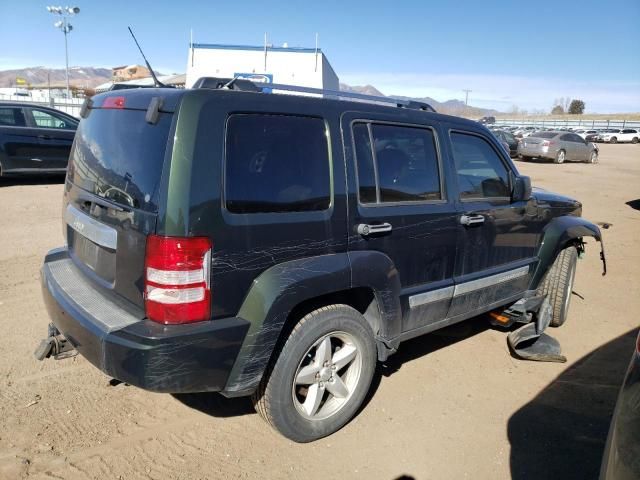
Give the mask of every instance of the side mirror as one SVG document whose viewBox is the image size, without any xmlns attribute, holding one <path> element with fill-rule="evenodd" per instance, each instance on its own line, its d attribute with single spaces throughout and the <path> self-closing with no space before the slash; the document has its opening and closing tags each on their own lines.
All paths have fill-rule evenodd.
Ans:
<svg viewBox="0 0 640 480">
<path fill-rule="evenodd" d="M 531 197 L 532 192 L 531 181 L 530 177 L 526 176 L 519 176 L 515 178 L 515 180 L 512 195 L 512 201 L 515 202 L 524 201 L 528 201 Z"/>
</svg>

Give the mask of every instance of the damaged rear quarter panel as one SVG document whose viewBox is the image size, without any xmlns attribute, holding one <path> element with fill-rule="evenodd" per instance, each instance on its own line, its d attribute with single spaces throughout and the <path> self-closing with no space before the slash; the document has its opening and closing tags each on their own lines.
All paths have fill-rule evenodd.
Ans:
<svg viewBox="0 0 640 480">
<path fill-rule="evenodd" d="M 254 280 L 238 314 L 239 317 L 250 322 L 250 326 L 224 392 L 231 396 L 235 394 L 243 394 L 254 389 L 261 379 L 270 359 L 288 315 L 296 305 L 307 299 L 350 288 L 350 271 L 348 254 L 342 253 L 305 258 L 277 264 L 265 271 Z"/>
</svg>

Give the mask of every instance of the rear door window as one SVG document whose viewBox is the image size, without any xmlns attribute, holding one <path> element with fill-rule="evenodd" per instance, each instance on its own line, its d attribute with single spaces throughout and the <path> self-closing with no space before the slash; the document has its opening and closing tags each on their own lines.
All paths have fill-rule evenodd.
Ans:
<svg viewBox="0 0 640 480">
<path fill-rule="evenodd" d="M 429 128 L 381 124 L 355 123 L 353 128 L 358 176 L 360 202 L 364 204 L 375 203 L 418 202 L 442 199 L 440 176 L 435 136 L 433 130 Z"/>
<path fill-rule="evenodd" d="M 227 124 L 225 176 L 225 201 L 228 212 L 241 214 L 254 213 L 280 213 L 325 210 L 329 208 L 331 198 L 330 163 L 327 128 L 323 119 L 313 117 L 260 114 L 237 114 L 229 117 Z"/>
<path fill-rule="evenodd" d="M 477 135 L 457 132 L 451 132 L 451 140 L 461 199 L 496 198 L 510 197 L 509 171 L 500 158 L 498 154 L 487 140 Z"/>
<path fill-rule="evenodd" d="M 0 107 L 0 125 L 7 126 L 20 126 L 24 127 L 26 125 L 23 113 L 21 108 L 13 107 Z"/>
</svg>

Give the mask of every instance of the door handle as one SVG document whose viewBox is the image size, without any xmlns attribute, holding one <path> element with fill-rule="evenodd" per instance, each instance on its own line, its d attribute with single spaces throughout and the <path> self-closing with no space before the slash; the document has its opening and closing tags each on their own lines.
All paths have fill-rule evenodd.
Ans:
<svg viewBox="0 0 640 480">
<path fill-rule="evenodd" d="M 50 140 L 52 137 L 48 135 L 38 135 L 38 137 L 36 138 L 43 140 Z"/>
<path fill-rule="evenodd" d="M 357 233 L 361 235 L 366 236 L 379 233 L 384 233 L 392 231 L 392 225 L 389 223 L 383 223 L 381 224 L 358 224 L 357 229 Z"/>
<path fill-rule="evenodd" d="M 483 224 L 486 218 L 482 215 L 462 215 L 460 218 L 460 224 L 467 226 Z"/>
</svg>

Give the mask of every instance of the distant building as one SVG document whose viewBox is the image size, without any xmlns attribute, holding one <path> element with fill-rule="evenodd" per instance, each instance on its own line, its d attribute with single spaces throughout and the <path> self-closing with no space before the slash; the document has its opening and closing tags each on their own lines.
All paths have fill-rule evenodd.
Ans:
<svg viewBox="0 0 640 480">
<path fill-rule="evenodd" d="M 190 45 L 186 76 L 186 87 L 190 88 L 200 77 L 245 78 L 256 82 L 275 83 L 334 90 L 339 90 L 339 79 L 326 57 L 320 49 L 291 47 L 257 46 L 249 46 L 194 43 Z"/>
<path fill-rule="evenodd" d="M 112 68 L 112 79 L 114 82 L 118 82 L 131 80 L 149 77 L 150 73 L 149 69 L 144 66 L 138 65 L 130 65 L 126 66 L 121 66 Z"/>
</svg>

